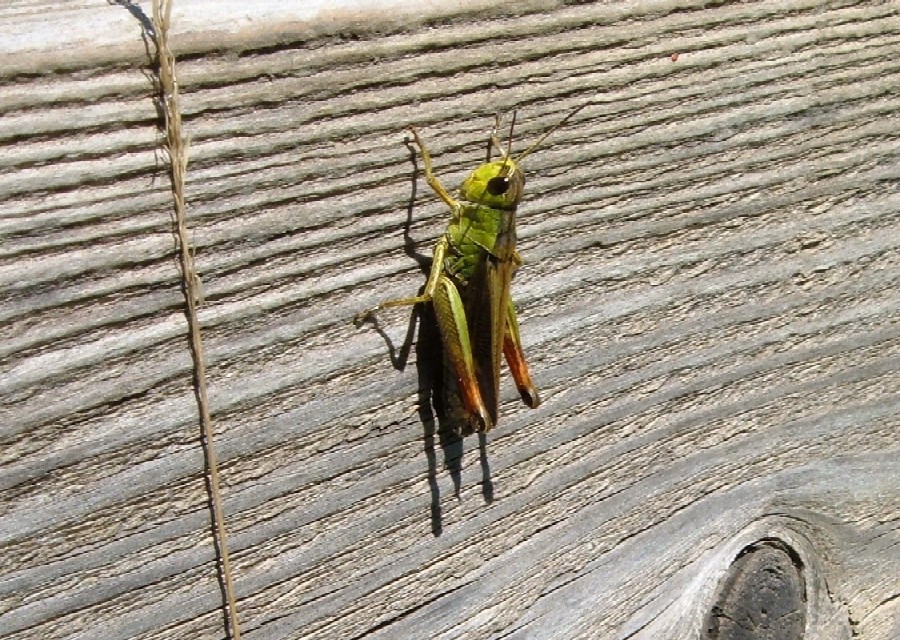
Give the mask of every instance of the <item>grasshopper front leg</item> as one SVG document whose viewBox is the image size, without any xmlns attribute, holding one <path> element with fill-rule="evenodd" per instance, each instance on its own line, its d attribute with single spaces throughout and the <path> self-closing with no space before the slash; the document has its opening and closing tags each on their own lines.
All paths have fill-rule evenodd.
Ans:
<svg viewBox="0 0 900 640">
<path fill-rule="evenodd" d="M 426 181 L 432 189 L 453 211 L 457 211 L 460 205 L 458 201 L 452 197 L 437 177 L 432 168 L 430 154 L 418 134 L 414 127 L 410 127 L 409 130 L 414 137 L 415 141 L 419 148 L 422 156 Z"/>
<path fill-rule="evenodd" d="M 442 274 L 443 263 L 448 243 L 446 237 L 442 237 L 435 247 L 431 270 L 423 293 L 417 296 L 388 300 L 358 314 L 354 318 L 354 323 L 358 325 L 384 308 L 402 306 L 410 306 L 422 303 L 431 302 L 438 285 L 438 281 Z"/>
<path fill-rule="evenodd" d="M 354 318 L 354 323 L 358 325 L 366 319 L 386 307 L 404 306 L 430 302 L 437 288 L 438 280 L 441 276 L 448 243 L 446 237 L 442 237 L 435 248 L 431 271 L 423 294 L 419 296 L 390 300 L 357 314 Z M 433 171 L 430 154 L 415 129 L 411 126 L 409 130 L 413 135 L 422 155 L 426 181 L 435 193 L 455 212 L 459 209 L 460 205 L 458 201 L 451 196 Z"/>
</svg>

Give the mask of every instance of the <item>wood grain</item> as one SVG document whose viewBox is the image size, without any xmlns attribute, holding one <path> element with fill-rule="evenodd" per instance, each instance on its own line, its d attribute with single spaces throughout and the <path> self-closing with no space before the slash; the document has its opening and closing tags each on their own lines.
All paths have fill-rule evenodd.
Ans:
<svg viewBox="0 0 900 640">
<path fill-rule="evenodd" d="M 239 606 L 245 638 L 697 638 L 735 557 L 758 540 L 778 539 L 802 560 L 807 599 L 806 638 L 888 640 L 900 637 L 900 325 L 900 90 L 900 7 L 895 3 L 544 3 L 327 19 L 281 24 L 272 12 L 244 21 L 183 1 L 174 24 L 185 128 L 191 140 L 187 212 L 207 300 L 200 312 Z M 84 0 L 57 14 L 37 0 L 0 8 L 0 23 L 74 43 L 70 52 L 43 43 L 45 56 L 7 42 L 0 51 L 0 333 L 0 638 L 221 638 L 224 630 L 166 175 L 145 22 L 148 6 Z M 531 412 L 505 379 L 499 426 L 483 441 L 431 438 L 425 381 L 430 364 L 402 347 L 414 337 L 409 311 L 384 312 L 377 326 L 353 327 L 353 314 L 385 298 L 415 292 L 447 215 L 425 184 L 403 129 L 418 126 L 446 185 L 454 186 L 481 160 L 494 113 L 518 109 L 518 149 L 585 101 L 588 106 L 526 162 L 527 194 L 519 212 L 521 267 L 514 284 L 525 346 L 545 403 Z M 99 47 L 83 44 L 100 24 Z"/>
</svg>

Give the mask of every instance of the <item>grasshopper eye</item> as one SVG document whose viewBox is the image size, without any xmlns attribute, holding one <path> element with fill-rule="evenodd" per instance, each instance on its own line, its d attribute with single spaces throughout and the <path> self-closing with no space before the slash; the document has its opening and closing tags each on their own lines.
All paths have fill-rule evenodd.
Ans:
<svg viewBox="0 0 900 640">
<path fill-rule="evenodd" d="M 510 185 L 510 180 L 508 176 L 498 176 L 490 179 L 487 183 L 487 190 L 491 195 L 498 196 L 508 192 Z"/>
</svg>

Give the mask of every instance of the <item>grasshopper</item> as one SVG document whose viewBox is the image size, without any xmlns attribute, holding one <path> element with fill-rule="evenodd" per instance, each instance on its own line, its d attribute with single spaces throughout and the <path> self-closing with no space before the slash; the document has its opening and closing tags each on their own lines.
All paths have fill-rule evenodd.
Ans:
<svg viewBox="0 0 900 640">
<path fill-rule="evenodd" d="M 540 398 L 524 356 L 515 306 L 510 295 L 510 284 L 522 260 L 516 249 L 516 211 L 524 192 L 525 178 L 519 164 L 553 132 L 578 112 L 583 104 L 547 131 L 521 155 L 513 159 L 511 152 L 515 115 L 513 111 L 507 147 L 504 151 L 497 134 L 499 115 L 490 136 L 487 161 L 472 171 L 459 188 L 459 201 L 449 193 L 433 171 L 430 153 L 414 127 L 409 129 L 421 153 L 426 182 L 452 212 L 448 228 L 434 248 L 432 267 L 422 295 L 390 300 L 359 314 L 355 320 L 357 324 L 386 307 L 432 303 L 436 316 L 448 370 L 452 372 L 467 422 L 465 431 L 487 432 L 496 424 L 498 417 L 500 359 L 504 354 L 523 402 L 531 408 L 539 407 Z M 490 161 L 491 149 L 496 148 L 503 157 L 497 161 Z"/>
</svg>

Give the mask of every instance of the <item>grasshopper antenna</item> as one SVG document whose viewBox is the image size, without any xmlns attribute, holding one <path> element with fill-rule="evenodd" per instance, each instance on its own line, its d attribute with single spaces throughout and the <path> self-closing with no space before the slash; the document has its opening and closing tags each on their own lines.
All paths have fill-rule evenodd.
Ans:
<svg viewBox="0 0 900 640">
<path fill-rule="evenodd" d="M 497 133 L 500 125 L 500 113 L 498 112 L 495 116 L 495 122 L 488 141 L 487 150 L 486 162 L 490 164 L 493 149 L 496 148 L 501 155 L 505 153 L 497 137 Z"/>
<path fill-rule="evenodd" d="M 508 137 L 508 142 L 504 160 L 505 163 L 510 159 L 512 148 L 514 126 L 516 121 L 516 116 L 517 112 L 514 110 L 512 113 L 512 117 Z"/>
<path fill-rule="evenodd" d="M 573 110 L 555 125 L 548 130 L 522 154 L 514 160 L 519 163 L 526 157 L 536 150 L 545 139 L 555 131 L 566 123 L 589 103 L 584 103 Z"/>
<path fill-rule="evenodd" d="M 508 137 L 507 149 L 504 154 L 500 175 L 507 175 L 508 167 L 511 157 L 513 134 L 516 118 L 516 111 L 513 110 Z"/>
</svg>

